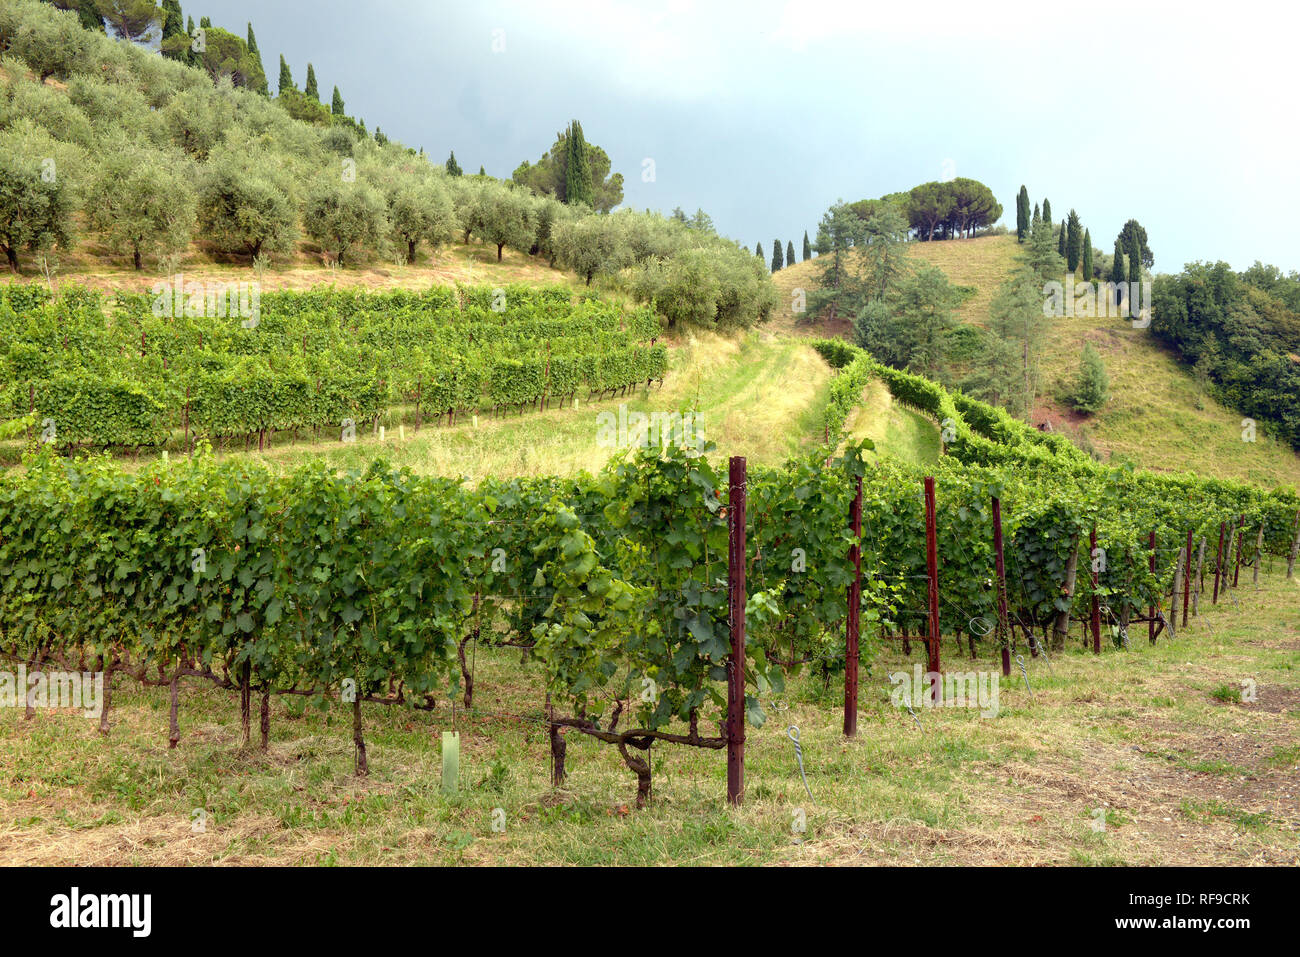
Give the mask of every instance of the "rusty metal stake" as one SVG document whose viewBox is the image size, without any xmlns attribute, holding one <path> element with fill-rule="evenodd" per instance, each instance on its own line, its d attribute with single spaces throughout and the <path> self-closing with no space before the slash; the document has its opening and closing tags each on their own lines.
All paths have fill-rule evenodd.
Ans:
<svg viewBox="0 0 1300 957">
<path fill-rule="evenodd" d="M 728 668 L 727 745 L 727 801 L 735 806 L 742 803 L 744 790 L 745 696 L 744 691 L 746 651 L 745 613 L 746 599 L 746 533 L 745 522 L 747 487 L 747 465 L 745 457 L 733 456 L 730 460 L 728 506 L 729 532 L 728 577 L 731 653 Z"/>
</svg>

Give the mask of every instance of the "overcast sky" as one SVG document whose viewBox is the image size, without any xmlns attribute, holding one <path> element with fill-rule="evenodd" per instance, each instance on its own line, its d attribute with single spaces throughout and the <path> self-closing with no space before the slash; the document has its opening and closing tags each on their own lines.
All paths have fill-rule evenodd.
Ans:
<svg viewBox="0 0 1300 957">
<path fill-rule="evenodd" d="M 241 34 L 251 18 L 273 90 L 283 52 L 300 87 L 311 59 L 325 100 L 337 83 L 350 114 L 441 161 L 452 148 L 463 168 L 507 178 L 522 159 L 537 160 L 571 118 L 581 119 L 587 139 L 605 148 L 625 178 L 625 205 L 662 210 L 705 208 L 721 233 L 770 252 L 773 237 L 799 244 L 831 202 L 877 196 L 955 173 L 987 182 L 1005 208 L 1003 221 L 1014 228 L 1015 194 L 1023 181 L 1035 203 L 1048 196 L 1056 219 L 1075 207 L 1098 247 L 1109 252 L 1122 222 L 1134 216 L 1147 227 L 1158 271 L 1177 271 L 1187 261 L 1224 259 L 1240 270 L 1257 259 L 1300 270 L 1295 51 L 1300 12 L 1292 3 L 1113 3 L 1107 0 L 1045 6 L 930 0 L 723 3 L 686 0 L 403 2 L 396 0 L 208 0 L 205 9 L 182 0 L 185 13 Z"/>
</svg>

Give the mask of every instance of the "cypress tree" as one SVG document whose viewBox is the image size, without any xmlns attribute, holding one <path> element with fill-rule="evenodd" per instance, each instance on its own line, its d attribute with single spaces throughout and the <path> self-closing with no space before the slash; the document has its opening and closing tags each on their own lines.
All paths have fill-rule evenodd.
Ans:
<svg viewBox="0 0 1300 957">
<path fill-rule="evenodd" d="M 319 102 L 319 96 L 317 83 L 312 64 L 308 62 L 306 80 L 304 91 L 305 96 L 315 101 Z"/>
<path fill-rule="evenodd" d="M 1042 205 L 1042 217 L 1043 221 L 1050 225 L 1052 223 L 1050 201 L 1046 198 L 1045 198 Z"/>
<path fill-rule="evenodd" d="M 452 176 L 462 176 L 462 170 L 455 158 L 454 153 L 453 149 L 445 163 L 445 168 L 447 173 Z"/>
<path fill-rule="evenodd" d="M 162 19 L 160 51 L 163 56 L 184 63 L 189 63 L 189 48 L 192 41 L 185 30 L 185 21 L 179 0 L 165 0 L 161 5 Z"/>
<path fill-rule="evenodd" d="M 198 54 L 193 51 L 192 46 L 187 44 L 183 61 L 190 65 L 198 65 Z M 188 17 L 186 31 L 188 36 L 192 38 L 196 31 L 195 23 L 192 17 Z"/>
<path fill-rule="evenodd" d="M 184 19 L 179 0 L 163 0 L 161 5 L 162 17 L 160 52 L 164 57 L 183 62 L 187 60 L 185 53 L 191 40 L 185 35 Z"/>
<path fill-rule="evenodd" d="M 575 119 L 571 122 L 566 143 L 567 161 L 565 175 L 565 201 L 567 205 L 584 204 L 594 207 L 594 190 L 589 156 L 580 122 Z"/>
<path fill-rule="evenodd" d="M 1090 234 L 1090 231 L 1085 229 L 1083 239 L 1082 262 L 1084 280 L 1090 282 L 1094 277 L 1093 252 Z"/>
<path fill-rule="evenodd" d="M 1033 208 L 1032 217 L 1030 227 L 1030 232 L 1032 232 L 1034 226 L 1041 222 L 1041 214 L 1039 206 L 1036 202 Z"/>
<path fill-rule="evenodd" d="M 1066 247 L 1065 251 L 1067 263 L 1067 267 L 1071 273 L 1075 272 L 1080 263 L 1082 248 L 1081 223 L 1076 211 L 1071 209 L 1065 224 L 1066 238 Z"/>
<path fill-rule="evenodd" d="M 1131 284 L 1140 283 L 1142 271 L 1140 236 L 1134 231 L 1129 234 L 1127 254 L 1128 268 L 1128 279 Z"/>
<path fill-rule="evenodd" d="M 254 91 L 264 95 L 269 95 L 269 90 L 264 68 L 251 23 L 247 23 L 247 44 L 249 52 L 256 63 L 256 75 L 253 87 Z M 179 10 L 179 3 L 177 9 Z"/>
<path fill-rule="evenodd" d="M 783 249 L 779 239 L 774 239 L 773 244 L 773 250 L 771 262 L 771 271 L 776 272 L 783 268 Z"/>
<path fill-rule="evenodd" d="M 331 106 L 331 113 L 335 116 L 345 116 L 345 106 L 338 87 L 334 85 Z"/>
<path fill-rule="evenodd" d="M 1058 254 L 1064 258 L 1067 253 L 1067 235 L 1066 224 L 1062 223 L 1058 231 Z"/>
<path fill-rule="evenodd" d="M 282 94 L 289 90 L 294 89 L 294 85 L 291 77 L 291 73 L 283 54 L 281 54 L 278 84 L 278 93 Z"/>
<path fill-rule="evenodd" d="M 1117 287 L 1115 291 L 1115 303 L 1117 306 L 1123 297 L 1118 287 L 1126 281 L 1125 259 L 1121 241 L 1117 236 L 1115 245 L 1109 281 Z"/>
<path fill-rule="evenodd" d="M 485 171 L 485 167 L 481 164 L 479 174 L 477 175 L 481 176 L 485 176 L 486 175 Z"/>
<path fill-rule="evenodd" d="M 812 256 L 811 244 L 806 229 L 803 236 L 802 255 L 802 261 L 808 261 Z"/>
<path fill-rule="evenodd" d="M 1023 243 L 1030 226 L 1030 215 L 1029 198 L 1026 187 L 1022 184 L 1020 191 L 1017 197 L 1017 241 Z"/>
<path fill-rule="evenodd" d="M 202 16 L 199 24 L 200 28 L 209 29 L 213 27 L 210 17 Z"/>
<path fill-rule="evenodd" d="M 792 241 L 787 242 L 785 259 L 787 267 L 788 266 L 795 264 L 796 260 Z"/>
<path fill-rule="evenodd" d="M 762 249 L 761 242 L 756 244 L 755 251 L 755 256 L 761 260 L 765 259 L 764 258 L 764 254 Z"/>
</svg>

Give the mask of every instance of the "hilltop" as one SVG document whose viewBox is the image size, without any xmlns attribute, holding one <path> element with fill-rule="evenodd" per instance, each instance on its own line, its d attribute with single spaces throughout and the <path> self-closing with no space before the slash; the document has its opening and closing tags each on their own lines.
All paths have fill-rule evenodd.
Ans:
<svg viewBox="0 0 1300 957">
<path fill-rule="evenodd" d="M 1285 444 L 1260 432 L 1253 443 L 1242 441 L 1242 416 L 1205 393 L 1192 374 L 1145 329 L 1134 329 L 1126 319 L 1073 317 L 1052 319 L 1042 356 L 1044 392 L 1033 414 L 1034 425 L 1046 424 L 1095 449 L 1104 461 L 1127 462 L 1158 472 L 1194 472 L 1204 477 L 1232 478 L 1267 486 L 1300 484 L 1300 456 Z M 1018 247 L 1014 236 L 995 236 L 907 244 L 912 259 L 939 267 L 953 284 L 974 290 L 956 309 L 959 321 L 984 326 L 995 291 L 1015 267 Z M 1102 354 L 1111 382 L 1109 402 L 1096 416 L 1079 416 L 1051 397 L 1056 385 L 1075 376 L 1084 343 L 1090 343 Z M 791 307 L 794 290 L 815 288 L 814 259 L 778 271 L 773 278 L 781 294 L 772 330 L 796 336 L 852 338 L 851 324 L 845 320 L 796 323 Z M 879 401 L 888 402 L 888 394 L 880 390 Z"/>
</svg>

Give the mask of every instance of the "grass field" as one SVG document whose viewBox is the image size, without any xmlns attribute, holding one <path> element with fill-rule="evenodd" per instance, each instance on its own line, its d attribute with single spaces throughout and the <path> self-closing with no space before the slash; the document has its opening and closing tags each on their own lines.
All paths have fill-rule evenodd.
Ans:
<svg viewBox="0 0 1300 957">
<path fill-rule="evenodd" d="M 1129 650 L 1106 649 L 1098 660 L 1074 642 L 1051 663 L 1026 657 L 1033 698 L 1016 668 L 1001 684 L 996 718 L 963 709 L 919 709 L 922 733 L 905 710 L 890 706 L 888 673 L 912 668 L 896 647 L 881 653 L 863 679 L 859 737 L 849 742 L 840 735 L 841 682 L 803 675 L 782 696 L 763 701 L 770 721 L 748 731 L 746 802 L 737 810 L 725 806 L 725 757 L 721 752 L 657 745 L 652 752 L 655 796 L 645 810 L 630 809 L 635 782 L 611 747 L 571 734 L 566 786 L 551 788 L 539 670 L 521 663 L 518 650 L 477 650 L 475 711 L 414 713 L 368 705 L 365 717 L 371 776 L 354 777 L 349 715 L 339 706 L 322 715 L 296 700 L 273 701 L 269 752 L 242 748 L 236 697 L 196 682 L 182 691 L 180 747 L 167 750 L 168 695 L 122 680 L 114 696 L 112 733 L 105 739 L 77 712 L 2 710 L 0 724 L 6 746 L 0 754 L 1 864 L 579 864 L 850 863 L 895 864 L 1300 864 L 1300 672 L 1300 584 L 1272 570 L 1257 591 L 1247 581 L 1178 636 L 1151 646 L 1136 630 Z M 440 732 L 455 727 L 461 734 L 460 794 L 440 793 Z M 812 799 L 805 794 L 786 729 L 798 726 Z M 1242 680 L 1257 681 L 1257 701 L 1240 702 Z M 972 669 L 997 669 L 987 648 Z M 807 831 L 791 831 L 801 811 Z"/>
</svg>

